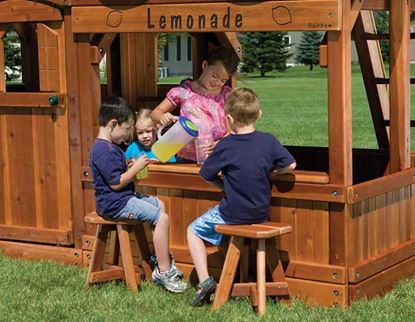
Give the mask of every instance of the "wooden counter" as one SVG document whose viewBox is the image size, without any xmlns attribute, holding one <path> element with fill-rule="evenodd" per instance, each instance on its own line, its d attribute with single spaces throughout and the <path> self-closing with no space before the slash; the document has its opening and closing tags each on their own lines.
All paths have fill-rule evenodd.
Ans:
<svg viewBox="0 0 415 322">
<path fill-rule="evenodd" d="M 286 181 L 302 183 L 308 183 L 329 184 L 329 179 L 328 174 L 324 172 L 309 171 L 299 170 L 294 170 L 293 173 L 280 175 L 276 175 L 272 176 L 273 181 Z M 154 163 L 149 165 L 150 172 L 166 172 L 170 173 L 191 174 L 199 174 L 200 168 L 197 164 L 181 164 L 177 163 L 169 164 Z"/>
</svg>

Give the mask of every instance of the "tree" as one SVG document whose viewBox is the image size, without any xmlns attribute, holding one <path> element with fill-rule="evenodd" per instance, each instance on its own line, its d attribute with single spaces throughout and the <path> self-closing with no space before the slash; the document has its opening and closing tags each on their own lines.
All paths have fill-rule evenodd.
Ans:
<svg viewBox="0 0 415 322">
<path fill-rule="evenodd" d="M 19 78 L 21 74 L 21 63 L 22 65 L 21 54 L 20 41 L 19 37 L 17 33 L 13 31 L 8 31 L 3 39 L 4 43 L 5 62 L 6 72 L 6 80 L 11 81 Z"/>
<path fill-rule="evenodd" d="M 242 71 L 249 72 L 253 72 L 259 69 L 261 77 L 264 77 L 266 72 L 274 70 L 281 72 L 286 69 L 286 61 L 291 55 L 288 49 L 289 45 L 286 38 L 287 32 L 246 32 L 241 38 L 241 42 L 243 49 L 243 60 Z"/>
<path fill-rule="evenodd" d="M 315 31 L 311 31 L 307 32 L 303 32 L 301 37 L 301 41 L 297 48 L 298 51 L 296 57 L 296 62 L 310 66 L 310 71 L 313 70 L 313 66 L 319 64 L 319 47 L 322 37 L 322 33 Z"/>
</svg>

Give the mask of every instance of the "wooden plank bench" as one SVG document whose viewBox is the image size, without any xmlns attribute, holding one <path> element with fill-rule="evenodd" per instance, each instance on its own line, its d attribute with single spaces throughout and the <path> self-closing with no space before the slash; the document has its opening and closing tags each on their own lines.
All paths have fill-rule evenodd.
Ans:
<svg viewBox="0 0 415 322">
<path fill-rule="evenodd" d="M 263 224 L 243 225 L 216 225 L 215 231 L 231 237 L 229 246 L 218 286 L 216 290 L 212 309 L 215 310 L 227 302 L 230 296 L 250 296 L 252 304 L 257 310 L 259 315 L 265 314 L 266 308 L 266 296 L 284 296 L 289 298 L 290 294 L 283 270 L 277 243 L 275 237 L 290 233 L 292 229 L 291 225 L 280 223 L 268 222 Z M 240 275 L 242 283 L 234 283 L 235 274 L 242 253 L 244 253 L 245 239 L 252 239 L 257 240 L 256 258 L 257 276 L 256 283 L 247 281 L 248 274 L 247 270 L 248 262 L 246 259 L 242 262 Z M 272 282 L 266 282 L 266 262 L 272 276 Z"/>
<path fill-rule="evenodd" d="M 141 283 L 141 273 L 144 274 L 147 280 L 151 280 L 152 271 L 149 262 L 150 252 L 145 233 L 144 228 L 141 222 L 126 220 L 107 220 L 99 216 L 95 211 L 85 216 L 85 222 L 91 224 L 97 225 L 96 232 L 96 237 L 91 260 L 87 277 L 87 286 L 89 287 L 94 284 L 106 281 L 125 279 L 128 287 L 134 291 L 138 291 L 138 287 Z M 104 255 L 109 232 L 115 231 L 115 237 L 119 243 L 115 242 L 115 251 L 112 259 L 113 265 L 108 268 L 104 269 Z M 129 234 L 131 231 L 134 233 L 138 248 L 139 267 L 134 266 Z M 121 252 L 122 262 L 122 266 L 118 265 L 119 250 Z"/>
</svg>

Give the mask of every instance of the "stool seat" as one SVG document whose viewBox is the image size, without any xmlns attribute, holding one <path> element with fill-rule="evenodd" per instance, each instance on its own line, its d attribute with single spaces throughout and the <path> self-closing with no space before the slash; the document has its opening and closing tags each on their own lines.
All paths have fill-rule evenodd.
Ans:
<svg viewBox="0 0 415 322">
<path fill-rule="evenodd" d="M 215 225 L 215 231 L 224 235 L 241 237 L 253 239 L 265 239 L 279 236 L 288 233 L 292 232 L 292 227 L 286 224 L 273 222 L 269 222 L 265 223 L 248 225 Z"/>
<path fill-rule="evenodd" d="M 87 286 L 94 284 L 112 280 L 125 279 L 127 284 L 133 291 L 137 291 L 141 283 L 141 273 L 143 273 L 148 280 L 150 280 L 152 271 L 149 261 L 150 257 L 150 252 L 144 229 L 142 222 L 133 220 L 114 220 L 102 218 L 95 211 L 85 215 L 85 223 L 97 225 L 96 232 L 96 238 L 94 244 L 92 256 L 87 277 Z M 111 261 L 113 265 L 104 270 L 104 258 L 109 232 L 115 231 L 114 238 L 115 238 L 114 249 Z M 133 232 L 137 243 L 139 268 L 134 265 L 130 242 L 129 232 Z M 118 259 L 121 252 L 122 265 L 118 265 Z"/>
<path fill-rule="evenodd" d="M 281 223 L 271 222 L 248 225 L 215 225 L 215 231 L 231 237 L 219 283 L 215 293 L 214 302 L 211 309 L 215 310 L 227 302 L 230 296 L 250 296 L 252 305 L 256 307 L 259 315 L 264 314 L 266 309 L 266 296 L 281 296 L 290 297 L 289 291 L 282 265 L 278 248 L 278 241 L 275 237 L 290 233 L 293 229 L 290 225 Z M 244 241 L 247 240 L 256 240 L 256 283 L 248 282 L 248 260 L 247 256 L 249 252 Z M 239 263 L 241 264 L 240 275 L 241 283 L 234 283 L 235 274 Z M 272 282 L 266 282 L 266 266 L 268 266 L 272 278 Z M 246 256 L 241 259 L 241 254 Z"/>
<path fill-rule="evenodd" d="M 91 212 L 85 216 L 84 221 L 87 223 L 93 224 L 110 225 L 119 224 L 132 225 L 136 225 L 138 221 L 134 220 L 129 220 L 125 219 L 121 220 L 111 219 L 106 219 L 100 216 L 95 212 Z"/>
</svg>

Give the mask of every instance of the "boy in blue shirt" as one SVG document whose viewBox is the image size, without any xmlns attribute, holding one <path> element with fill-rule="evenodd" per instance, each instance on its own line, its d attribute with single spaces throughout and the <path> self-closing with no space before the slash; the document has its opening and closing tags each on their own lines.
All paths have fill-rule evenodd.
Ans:
<svg viewBox="0 0 415 322">
<path fill-rule="evenodd" d="M 143 155 L 138 159 L 132 161 L 128 168 L 123 150 L 118 145 L 127 139 L 128 135 L 135 123 L 135 113 L 125 100 L 119 97 L 111 97 L 103 100 L 99 114 L 99 132 L 90 152 L 90 164 L 95 192 L 97 208 L 97 213 L 104 218 L 111 219 L 125 219 L 141 221 L 148 221 L 155 225 L 153 236 L 154 249 L 158 260 L 158 266 L 154 270 L 152 276 L 154 282 L 173 292 L 182 292 L 188 287 L 180 278 L 180 274 L 169 257 L 169 217 L 166 212 L 164 204 L 156 197 L 135 193 L 134 180 L 137 172 L 143 169 L 149 162 L 147 155 Z"/>
<path fill-rule="evenodd" d="M 273 135 L 255 130 L 255 122 L 261 115 L 258 96 L 251 90 L 246 88 L 238 88 L 231 92 L 226 102 L 225 108 L 228 125 L 232 132 L 218 143 L 201 168 L 200 174 L 205 180 L 223 190 L 225 194 L 219 205 L 212 208 L 196 220 L 188 227 L 187 234 L 188 244 L 198 277 L 199 281 L 196 294 L 192 302 L 193 307 L 203 305 L 210 296 L 215 291 L 216 283 L 208 272 L 206 247 L 204 241 L 220 247 L 223 236 L 215 232 L 215 224 L 251 224 L 269 221 L 269 210 L 271 198 L 271 185 L 268 179 L 272 170 L 282 173 L 293 170 L 296 166 L 295 160 Z M 222 178 L 217 175 L 221 170 Z"/>
</svg>

